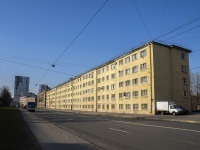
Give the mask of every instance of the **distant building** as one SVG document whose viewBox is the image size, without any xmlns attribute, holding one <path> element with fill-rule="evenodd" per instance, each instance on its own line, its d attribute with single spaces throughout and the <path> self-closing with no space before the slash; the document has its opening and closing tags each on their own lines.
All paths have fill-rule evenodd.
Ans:
<svg viewBox="0 0 200 150">
<path fill-rule="evenodd" d="M 36 96 L 35 95 L 31 95 L 29 96 L 24 96 L 20 97 L 19 101 L 20 107 L 22 107 L 26 106 L 28 102 L 36 102 Z"/>
<path fill-rule="evenodd" d="M 30 81 L 29 77 L 17 76 L 15 76 L 15 80 L 14 93 L 14 100 L 15 102 L 19 102 L 20 98 L 20 97 L 25 96 L 27 96 L 29 92 L 29 79 Z"/>
<path fill-rule="evenodd" d="M 49 86 L 44 84 L 40 84 L 39 91 L 40 94 L 42 91 L 49 90 L 51 88 Z"/>
</svg>

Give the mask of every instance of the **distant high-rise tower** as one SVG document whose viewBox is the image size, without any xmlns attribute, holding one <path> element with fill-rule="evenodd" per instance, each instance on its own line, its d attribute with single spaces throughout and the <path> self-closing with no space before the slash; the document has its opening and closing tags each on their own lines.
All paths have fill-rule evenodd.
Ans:
<svg viewBox="0 0 200 150">
<path fill-rule="evenodd" d="M 45 90 L 49 90 L 51 88 L 49 86 L 44 84 L 40 84 L 39 89 L 39 93 Z"/>
<path fill-rule="evenodd" d="M 28 96 L 29 90 L 29 77 L 15 76 L 15 80 L 14 95 L 14 100 L 15 102 L 19 102 L 20 97 L 23 96 Z"/>
</svg>

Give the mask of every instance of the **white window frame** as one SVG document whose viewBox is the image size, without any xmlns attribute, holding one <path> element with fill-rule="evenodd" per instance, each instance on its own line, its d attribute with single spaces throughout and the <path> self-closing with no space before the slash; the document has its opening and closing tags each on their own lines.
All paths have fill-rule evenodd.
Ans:
<svg viewBox="0 0 200 150">
<path fill-rule="evenodd" d="M 122 77 L 123 75 L 123 70 L 121 71 L 119 71 L 119 77 Z"/>
<path fill-rule="evenodd" d="M 147 81 L 147 76 L 143 76 L 145 77 L 141 77 L 141 83 L 146 83 Z"/>
<path fill-rule="evenodd" d="M 126 57 L 125 60 L 125 62 L 126 64 L 130 62 L 130 57 Z"/>
<path fill-rule="evenodd" d="M 125 104 L 126 110 L 130 110 L 131 109 L 131 105 L 130 104 L 126 104 L 126 106 Z"/>
<path fill-rule="evenodd" d="M 119 88 L 123 87 L 124 86 L 124 82 L 122 81 L 123 82 L 119 82 Z"/>
<path fill-rule="evenodd" d="M 133 104 L 133 110 L 138 110 L 139 109 L 139 105 L 137 104 Z"/>
<path fill-rule="evenodd" d="M 123 64 L 123 59 L 119 61 L 119 66 L 122 66 Z"/>
<path fill-rule="evenodd" d="M 144 103 L 146 104 L 141 104 L 141 110 L 148 110 L 148 104 Z"/>
<path fill-rule="evenodd" d="M 111 99 L 115 99 L 115 94 L 111 94 Z"/>
<path fill-rule="evenodd" d="M 124 105 L 123 104 L 119 104 L 119 110 L 123 110 L 124 108 L 123 109 Z"/>
<path fill-rule="evenodd" d="M 146 50 L 144 50 L 140 52 L 140 57 L 142 58 L 146 56 L 147 54 L 146 55 Z"/>
<path fill-rule="evenodd" d="M 130 86 L 131 82 L 130 84 L 130 80 L 126 80 L 125 82 L 125 86 Z"/>
<path fill-rule="evenodd" d="M 129 68 L 125 70 L 125 74 L 128 75 L 130 74 L 130 68 Z"/>
<path fill-rule="evenodd" d="M 133 66 L 132 69 L 132 73 L 134 73 L 138 72 L 138 66 Z"/>
<path fill-rule="evenodd" d="M 138 97 L 139 96 L 139 92 L 137 91 L 133 91 L 133 97 Z"/>
<path fill-rule="evenodd" d="M 183 65 L 181 67 L 182 72 L 186 73 L 187 71 L 187 66 Z"/>
<path fill-rule="evenodd" d="M 142 70 L 146 70 L 147 69 L 147 65 L 148 64 L 144 63 L 140 65 L 140 69 Z"/>
<path fill-rule="evenodd" d="M 148 96 L 148 91 L 146 90 L 141 90 L 141 97 L 144 97 Z"/>
<path fill-rule="evenodd" d="M 111 84 L 111 88 L 112 90 L 115 89 L 115 84 Z"/>
<path fill-rule="evenodd" d="M 112 64 L 111 66 L 111 70 L 115 69 L 115 64 Z"/>
<path fill-rule="evenodd" d="M 132 61 L 134 61 L 138 59 L 137 54 L 138 53 L 132 55 Z"/>
<path fill-rule="evenodd" d="M 138 78 L 136 78 L 132 80 L 132 84 L 135 85 L 139 84 L 138 83 Z"/>
</svg>

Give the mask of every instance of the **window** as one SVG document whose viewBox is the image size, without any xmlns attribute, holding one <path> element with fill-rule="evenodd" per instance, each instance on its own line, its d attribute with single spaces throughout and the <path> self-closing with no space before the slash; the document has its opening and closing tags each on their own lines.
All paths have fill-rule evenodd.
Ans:
<svg viewBox="0 0 200 150">
<path fill-rule="evenodd" d="M 115 64 L 112 64 L 111 67 L 112 70 L 115 69 Z"/>
<path fill-rule="evenodd" d="M 130 110 L 131 109 L 130 104 L 126 104 L 126 110 Z"/>
<path fill-rule="evenodd" d="M 111 88 L 112 90 L 115 89 L 115 84 L 111 84 Z"/>
<path fill-rule="evenodd" d="M 107 66 L 106 69 L 106 71 L 109 71 L 109 66 Z"/>
<path fill-rule="evenodd" d="M 111 77 L 111 79 L 114 79 L 115 78 L 115 74 L 112 74 Z"/>
<path fill-rule="evenodd" d="M 97 72 L 99 75 L 101 72 L 101 70 L 99 68 Z"/>
<path fill-rule="evenodd" d="M 101 88 L 99 87 L 97 89 L 99 92 Z"/>
<path fill-rule="evenodd" d="M 119 87 L 123 87 L 123 82 L 119 82 Z"/>
<path fill-rule="evenodd" d="M 106 88 L 106 90 L 109 90 L 109 85 L 107 85 Z"/>
<path fill-rule="evenodd" d="M 133 104 L 133 110 L 138 110 L 138 104 Z"/>
<path fill-rule="evenodd" d="M 104 86 L 103 87 L 102 85 L 101 90 L 104 91 Z"/>
<path fill-rule="evenodd" d="M 126 80 L 128 81 L 125 81 L 125 86 L 130 86 L 130 80 Z"/>
<path fill-rule="evenodd" d="M 146 56 L 146 50 L 144 50 L 140 52 L 140 57 L 142 58 Z"/>
<path fill-rule="evenodd" d="M 115 104 L 112 104 L 111 107 L 111 109 L 115 109 Z"/>
<path fill-rule="evenodd" d="M 109 99 L 109 95 L 106 96 L 107 100 Z"/>
<path fill-rule="evenodd" d="M 123 94 L 125 93 L 119 93 L 119 99 L 122 99 L 123 98 Z"/>
<path fill-rule="evenodd" d="M 141 90 L 141 96 L 143 97 L 147 96 L 147 90 Z"/>
<path fill-rule="evenodd" d="M 99 96 L 98 95 L 97 100 L 100 100 L 101 97 Z"/>
<path fill-rule="evenodd" d="M 130 61 L 130 57 L 126 57 L 128 58 L 125 58 L 125 63 L 129 63 Z"/>
<path fill-rule="evenodd" d="M 130 68 L 129 68 L 125 70 L 125 74 L 128 75 L 130 74 Z"/>
<path fill-rule="evenodd" d="M 104 73 L 104 68 L 102 68 L 102 73 Z"/>
<path fill-rule="evenodd" d="M 146 83 L 147 81 L 147 76 L 143 76 L 145 77 L 141 77 L 141 83 Z"/>
<path fill-rule="evenodd" d="M 92 94 L 94 92 L 94 88 L 92 88 L 91 90 Z"/>
<path fill-rule="evenodd" d="M 130 98 L 130 92 L 126 92 L 125 94 L 126 98 Z"/>
<path fill-rule="evenodd" d="M 122 77 L 123 75 L 123 71 L 119 71 L 119 77 Z"/>
<path fill-rule="evenodd" d="M 102 100 L 106 99 L 105 98 L 104 94 L 103 96 L 102 94 Z"/>
<path fill-rule="evenodd" d="M 133 68 L 132 66 L 132 73 L 134 73 L 138 72 L 138 66 L 134 66 Z"/>
<path fill-rule="evenodd" d="M 181 53 L 181 59 L 184 60 L 186 59 L 186 54 L 185 53 Z"/>
<path fill-rule="evenodd" d="M 123 104 L 119 104 L 119 109 L 122 110 L 123 110 Z"/>
<path fill-rule="evenodd" d="M 186 91 L 184 91 L 183 94 L 184 97 L 188 97 L 188 92 Z"/>
<path fill-rule="evenodd" d="M 102 109 L 106 108 L 104 107 L 106 106 L 102 105 Z"/>
<path fill-rule="evenodd" d="M 133 61 L 137 60 L 137 54 L 133 54 L 135 55 L 132 55 L 132 59 Z"/>
<path fill-rule="evenodd" d="M 132 80 L 132 84 L 134 85 L 138 84 L 138 78 L 136 78 Z"/>
<path fill-rule="evenodd" d="M 115 99 L 115 94 L 111 94 L 111 99 Z"/>
<path fill-rule="evenodd" d="M 97 81 L 99 84 L 101 80 L 99 77 Z"/>
<path fill-rule="evenodd" d="M 101 107 L 100 103 L 99 105 L 98 103 L 97 108 L 100 109 Z"/>
<path fill-rule="evenodd" d="M 105 80 L 104 76 L 103 78 L 102 76 L 102 82 L 106 81 Z"/>
<path fill-rule="evenodd" d="M 182 72 L 187 72 L 187 66 L 183 65 L 180 67 L 182 68 Z"/>
<path fill-rule="evenodd" d="M 107 109 L 109 109 L 109 104 L 107 104 Z"/>
<path fill-rule="evenodd" d="M 142 70 L 146 70 L 147 68 L 146 63 L 144 63 L 140 65 L 140 69 Z"/>
<path fill-rule="evenodd" d="M 138 91 L 133 91 L 133 97 L 138 97 Z"/>
<path fill-rule="evenodd" d="M 183 78 L 183 84 L 188 84 L 187 78 Z"/>
<path fill-rule="evenodd" d="M 109 76 L 106 76 L 106 80 L 109 80 Z"/>
<path fill-rule="evenodd" d="M 120 60 L 119 62 L 119 66 L 122 66 L 123 64 L 123 60 Z"/>
<path fill-rule="evenodd" d="M 147 106 L 149 105 L 145 104 L 141 104 L 141 109 L 143 110 L 147 110 L 149 108 Z"/>
</svg>

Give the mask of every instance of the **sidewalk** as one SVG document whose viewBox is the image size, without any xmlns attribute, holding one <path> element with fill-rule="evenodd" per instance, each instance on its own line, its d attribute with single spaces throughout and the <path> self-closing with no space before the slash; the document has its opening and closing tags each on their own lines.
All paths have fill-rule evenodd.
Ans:
<svg viewBox="0 0 200 150">
<path fill-rule="evenodd" d="M 29 125 L 30 129 L 33 133 L 38 141 L 38 142 L 40 145 L 42 150 L 64 150 L 68 149 L 73 150 L 97 150 L 100 148 L 93 144 L 92 144 L 85 140 L 62 129 L 55 125 L 42 119 L 42 118 L 36 116 L 35 114 L 22 109 L 21 110 L 21 114 L 23 115 L 24 119 L 27 123 Z"/>
<path fill-rule="evenodd" d="M 73 112 L 83 114 L 97 115 L 108 116 L 116 117 L 129 118 L 142 119 L 159 120 L 169 121 L 180 122 L 193 123 L 200 124 L 200 112 L 194 112 L 190 114 L 186 115 L 175 115 L 177 116 L 169 115 L 153 115 L 137 114 L 132 114 L 118 113 L 102 112 L 85 111 L 79 111 L 75 110 L 73 111 L 61 109 L 56 109 L 57 110 L 55 111 L 60 111 Z M 55 109 L 48 109 L 51 110 L 55 110 Z"/>
</svg>

